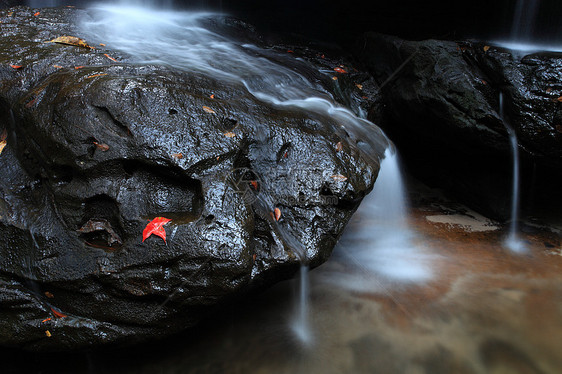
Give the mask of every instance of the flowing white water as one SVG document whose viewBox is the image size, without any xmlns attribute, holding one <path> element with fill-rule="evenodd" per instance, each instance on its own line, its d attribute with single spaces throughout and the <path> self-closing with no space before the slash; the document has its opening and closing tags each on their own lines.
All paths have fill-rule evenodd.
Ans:
<svg viewBox="0 0 562 374">
<path fill-rule="evenodd" d="M 542 40 L 538 41 L 534 33 L 537 16 L 540 6 L 540 0 L 517 0 L 514 10 L 514 13 L 509 40 L 505 40 L 495 41 L 494 44 L 511 50 L 519 57 L 532 53 L 541 51 L 558 52 L 562 52 L 562 45 Z"/>
<path fill-rule="evenodd" d="M 293 318 L 292 319 L 290 327 L 297 338 L 303 345 L 310 345 L 313 341 L 312 333 L 309 322 L 309 289 L 310 285 L 309 276 L 309 267 L 303 264 L 300 269 L 299 278 L 298 296 Z"/>
<path fill-rule="evenodd" d="M 517 0 L 511 31 L 511 39 L 515 41 L 528 41 L 532 39 L 534 26 L 539 6 L 539 0 Z"/>
<path fill-rule="evenodd" d="M 505 241 L 505 246 L 515 252 L 521 252 L 525 250 L 525 246 L 518 234 L 519 208 L 520 199 L 519 192 L 519 159 L 518 144 L 516 134 L 513 128 L 509 124 L 505 115 L 504 98 L 503 93 L 500 92 L 499 100 L 500 110 L 500 116 L 507 130 L 509 136 L 512 154 L 512 184 L 511 219 L 509 233 Z"/>
<path fill-rule="evenodd" d="M 398 156 L 393 148 L 389 147 L 386 151 L 374 189 L 364 200 L 352 219 L 335 250 L 335 255 L 341 257 L 346 266 L 343 271 L 327 281 L 349 289 L 365 292 L 389 292 L 387 284 L 406 284 L 424 282 L 432 278 L 431 266 L 435 256 L 414 244 L 415 234 L 410 227 L 407 218 L 407 208 L 404 184 Z"/>
<path fill-rule="evenodd" d="M 311 65 L 289 54 L 262 48 L 250 43 L 241 43 L 215 31 L 209 25 L 209 20 L 222 18 L 220 14 L 200 12 L 185 12 L 145 6 L 127 5 L 113 5 L 101 3 L 92 6 L 89 18 L 83 20 L 81 27 L 90 42 L 103 43 L 114 49 L 121 50 L 139 62 L 165 65 L 188 71 L 197 71 L 227 81 L 243 83 L 251 94 L 263 101 L 274 105 L 295 107 L 336 119 L 355 140 L 361 140 L 366 147 L 367 155 L 373 156 L 382 153 L 388 144 L 382 131 L 370 122 L 358 117 L 348 109 L 337 104 L 331 94 L 311 78 L 316 70 Z"/>
</svg>

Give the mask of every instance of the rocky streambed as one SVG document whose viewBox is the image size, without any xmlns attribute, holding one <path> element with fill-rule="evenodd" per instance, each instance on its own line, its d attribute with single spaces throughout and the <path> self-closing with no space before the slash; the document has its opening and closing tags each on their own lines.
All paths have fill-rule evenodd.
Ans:
<svg viewBox="0 0 562 374">
<path fill-rule="evenodd" d="M 527 206 L 540 201 L 547 207 L 561 203 L 556 191 L 562 180 L 560 109 L 562 60 L 558 55 L 540 53 L 524 57 L 485 43 L 436 41 L 411 42 L 378 34 L 366 34 L 354 56 L 302 40 L 269 44 L 247 23 L 227 17 L 203 19 L 205 29 L 257 47 L 250 53 L 294 72 L 324 97 L 301 104 L 282 105 L 255 92 L 254 80 L 225 79 L 222 75 L 182 68 L 173 61 L 146 62 L 101 40 L 89 40 L 77 21 L 90 16 L 89 11 L 72 8 L 35 9 L 16 7 L 0 10 L 0 166 L 4 177 L 0 179 L 0 298 L 0 345 L 34 350 L 71 350 L 109 344 L 128 344 L 166 336 L 193 326 L 212 311 L 228 312 L 228 303 L 293 276 L 302 262 L 314 268 L 327 260 L 362 199 L 372 190 L 388 140 L 377 127 L 359 118 L 361 129 L 344 124 L 352 112 L 367 116 L 392 136 L 415 175 L 482 212 L 501 219 L 508 217 L 511 166 L 508 133 L 500 115 L 499 92 L 504 93 L 506 117 L 520 139 Z M 143 230 L 157 216 L 172 219 L 156 234 L 143 240 Z M 433 217 L 434 224 L 457 222 Z M 330 111 L 315 110 L 328 102 Z"/>
</svg>

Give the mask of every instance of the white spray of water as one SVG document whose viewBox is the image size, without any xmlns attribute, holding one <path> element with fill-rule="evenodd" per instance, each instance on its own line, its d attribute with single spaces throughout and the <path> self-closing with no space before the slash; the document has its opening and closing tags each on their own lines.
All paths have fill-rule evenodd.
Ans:
<svg viewBox="0 0 562 374">
<path fill-rule="evenodd" d="M 509 233 L 504 243 L 506 247 L 515 252 L 521 252 L 525 250 L 525 246 L 518 234 L 519 206 L 520 197 L 519 192 L 519 159 L 518 144 L 516 134 L 513 128 L 508 123 L 505 117 L 504 100 L 503 93 L 500 92 L 499 100 L 500 110 L 500 116 L 505 126 L 509 136 L 512 154 L 512 184 L 511 219 Z"/>
<path fill-rule="evenodd" d="M 403 284 L 425 282 L 432 278 L 431 264 L 434 257 L 412 243 L 415 235 L 411 229 L 407 219 L 407 207 L 404 188 L 398 155 L 393 148 L 388 148 L 385 153 L 385 157 L 381 164 L 380 172 L 372 192 L 365 198 L 349 224 L 335 251 L 336 255 L 340 257 L 347 264 L 345 272 L 332 277 L 332 281 L 343 287 L 364 292 L 389 292 L 383 283 L 399 283 Z"/>
</svg>

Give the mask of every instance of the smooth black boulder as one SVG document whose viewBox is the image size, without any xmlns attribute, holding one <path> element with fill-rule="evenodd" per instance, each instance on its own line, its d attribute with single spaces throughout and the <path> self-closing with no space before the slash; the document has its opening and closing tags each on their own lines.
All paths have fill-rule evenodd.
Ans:
<svg viewBox="0 0 562 374">
<path fill-rule="evenodd" d="M 279 108 L 264 104 L 248 93 L 243 85 L 161 66 L 129 64 L 125 56 L 100 46 L 95 49 L 47 42 L 64 35 L 81 37 L 72 23 L 80 9 L 43 9 L 38 17 L 27 7 L 0 10 L 0 122 L 7 141 L 0 155 L 0 270 L 0 345 L 36 350 L 69 350 L 109 343 L 126 344 L 170 334 L 195 324 L 204 314 L 244 293 L 290 277 L 303 262 L 315 267 L 327 259 L 351 216 L 375 182 L 382 150 L 371 158 L 364 155 L 336 120 L 295 108 Z M 160 216 L 172 219 L 165 227 L 167 242 L 154 235 L 143 241 L 143 232 L 148 221 Z"/>
<path fill-rule="evenodd" d="M 558 98 L 562 96 L 562 56 L 542 53 L 521 57 L 501 48 L 480 43 L 442 41 L 438 40 L 408 41 L 395 37 L 368 32 L 358 44 L 357 55 L 376 79 L 380 89 L 382 100 L 371 107 L 369 118 L 381 126 L 397 144 L 413 173 L 424 181 L 442 187 L 479 210 L 495 217 L 510 218 L 512 165 L 512 152 L 506 124 L 514 129 L 517 136 L 522 170 L 522 187 L 527 208 L 535 200 L 548 196 L 547 206 L 561 199 L 556 189 L 562 185 L 562 103 Z M 503 116 L 500 107 L 500 92 L 503 96 Z"/>
</svg>

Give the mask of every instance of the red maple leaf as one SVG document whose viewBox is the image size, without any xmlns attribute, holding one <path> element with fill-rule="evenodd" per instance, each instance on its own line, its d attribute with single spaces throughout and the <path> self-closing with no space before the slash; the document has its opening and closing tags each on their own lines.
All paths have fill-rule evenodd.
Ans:
<svg viewBox="0 0 562 374">
<path fill-rule="evenodd" d="M 150 221 L 147 225 L 143 231 L 143 242 L 152 234 L 156 235 L 162 238 L 166 243 L 166 234 L 165 230 L 163 226 L 172 220 L 164 217 L 157 217 Z"/>
</svg>

